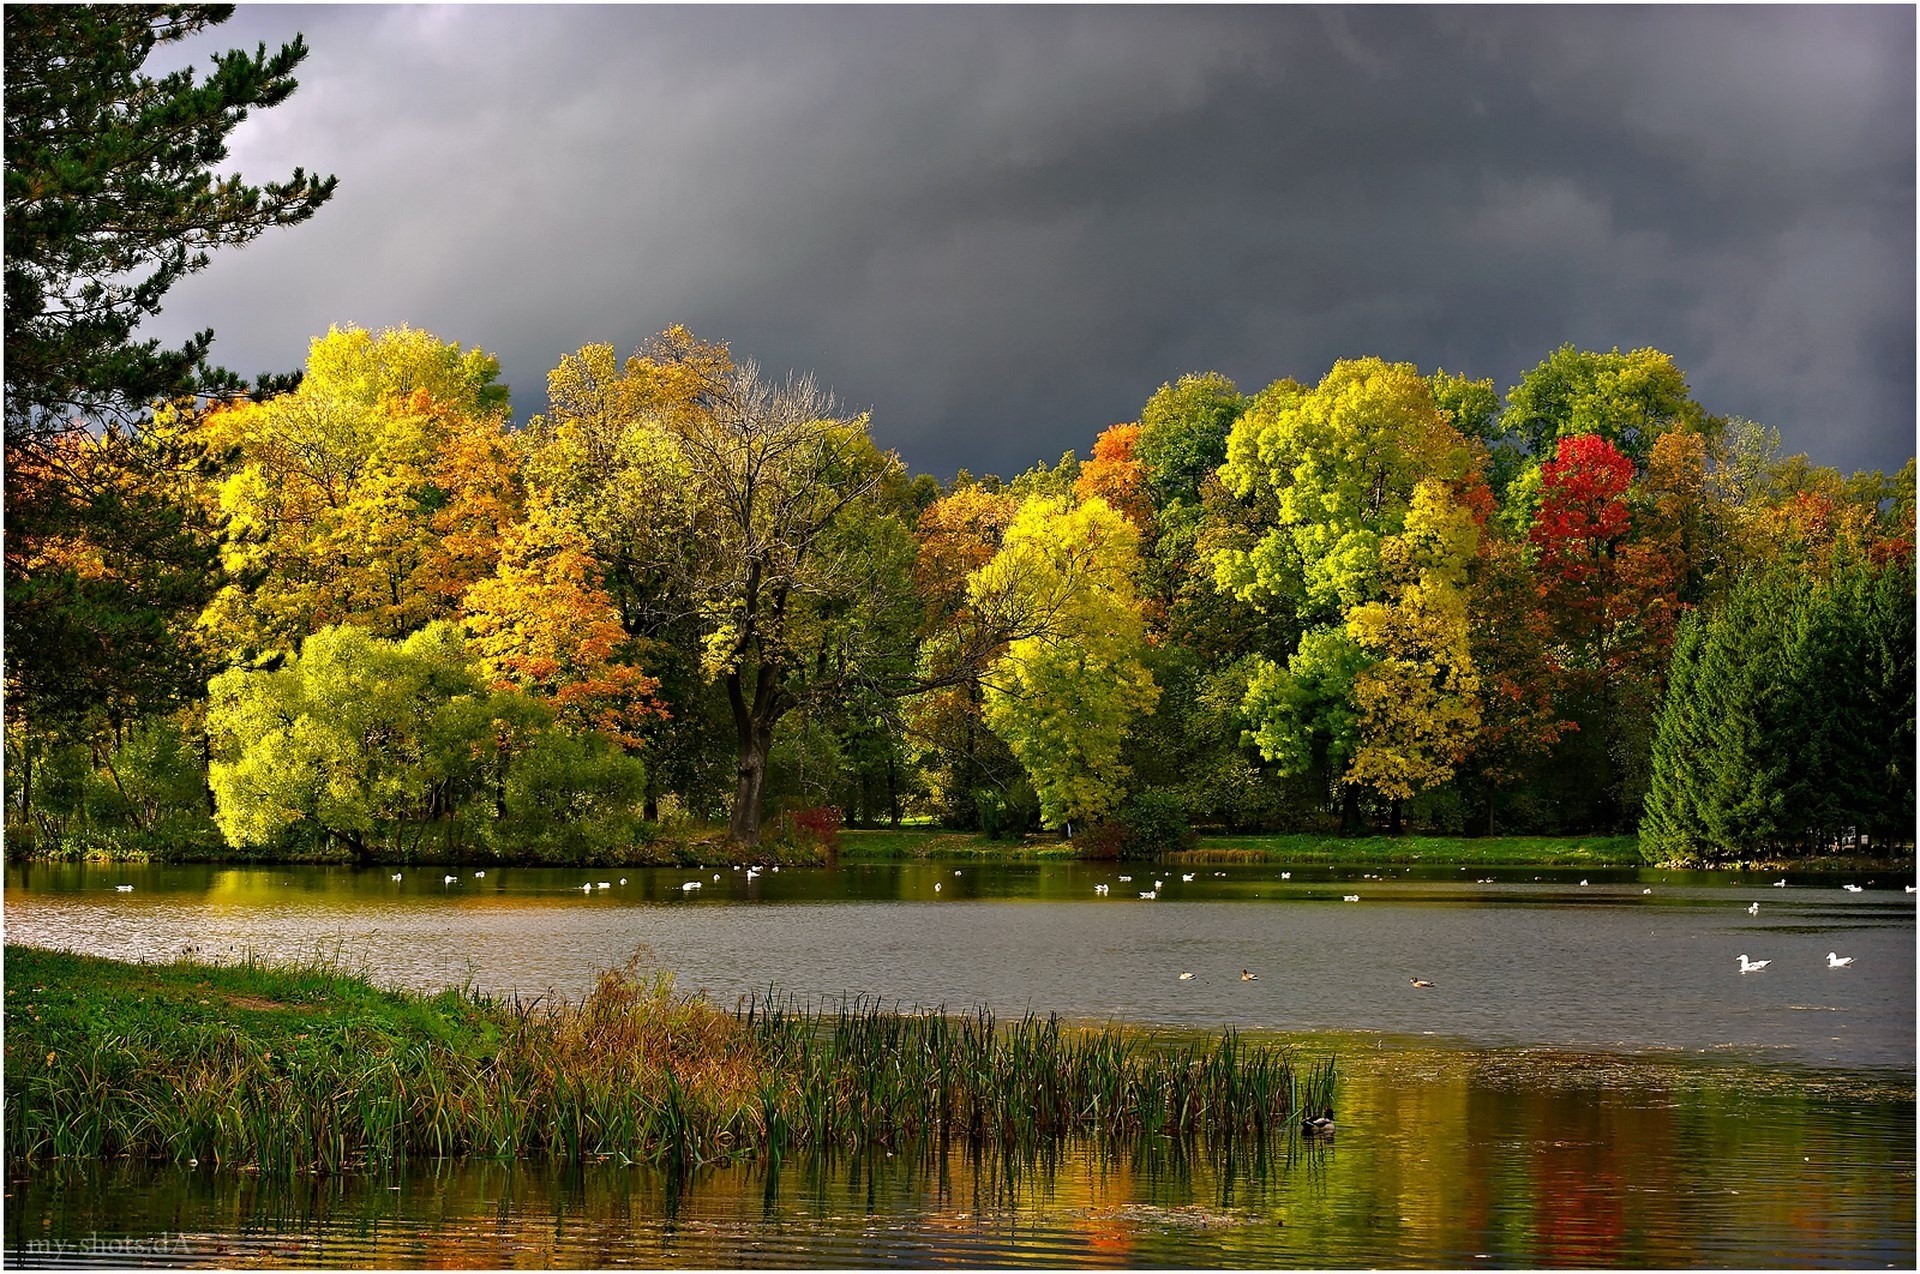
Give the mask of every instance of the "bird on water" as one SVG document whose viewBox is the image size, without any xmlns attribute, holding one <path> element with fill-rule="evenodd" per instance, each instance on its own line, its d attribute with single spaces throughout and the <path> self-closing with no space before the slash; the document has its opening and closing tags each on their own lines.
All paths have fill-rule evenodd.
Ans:
<svg viewBox="0 0 1920 1274">
<path fill-rule="evenodd" d="M 1416 977 L 1410 977 L 1410 982 L 1413 987 L 1418 988 L 1430 988 L 1434 986 L 1434 982 Z"/>
</svg>

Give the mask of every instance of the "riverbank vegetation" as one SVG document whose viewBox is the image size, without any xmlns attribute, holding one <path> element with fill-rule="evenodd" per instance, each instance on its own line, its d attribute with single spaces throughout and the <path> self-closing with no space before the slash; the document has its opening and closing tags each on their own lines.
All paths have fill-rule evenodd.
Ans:
<svg viewBox="0 0 1920 1274">
<path fill-rule="evenodd" d="M 668 976 L 609 971 L 581 1001 L 500 1001 L 467 990 L 423 996 L 383 990 L 331 966 L 139 965 L 12 946 L 6 947 L 6 1153 L 9 1164 L 128 1155 L 280 1173 L 345 1171 L 446 1154 L 696 1164 L 806 1150 L 964 1146 L 1026 1151 L 1078 1136 L 1125 1144 L 1166 1134 L 1259 1141 L 1288 1134 L 1299 1113 L 1333 1104 L 1334 1066 L 1224 1033 L 1204 1043 L 1160 1043 L 1135 1030 L 1074 1028 L 1030 1015 L 1016 1022 L 889 1009 L 870 1003 L 806 1009 L 770 996 L 732 1012 L 674 991 Z"/>
<path fill-rule="evenodd" d="M 189 375 L 204 340 L 155 373 L 72 389 L 64 379 L 116 363 L 62 349 L 11 310 L 7 328 L 6 829 L 12 852 L 629 862 L 658 842 L 719 832 L 744 848 L 791 833 L 830 849 L 834 828 L 925 819 L 997 840 L 1053 831 L 1097 857 L 1174 853 L 1195 833 L 1633 835 L 1642 824 L 1655 857 L 1692 861 L 1910 848 L 1914 813 L 1914 470 L 1844 474 L 1780 452 L 1777 431 L 1711 411 L 1664 352 L 1557 348 L 1500 395 L 1490 379 L 1363 356 L 1247 394 L 1218 372 L 1182 374 L 1078 452 L 1014 476 L 914 474 L 810 376 L 771 377 L 724 344 L 673 326 L 624 359 L 603 343 L 564 356 L 522 418 L 488 353 L 414 329 L 336 328 L 314 339 L 303 372 L 253 385 Z M 103 82 L 59 91 L 110 93 L 157 39 L 137 17 L 73 26 L 38 12 L 9 25 L 9 74 L 121 31 Z M 333 188 L 296 178 L 203 215 L 235 218 L 228 242 L 309 216 Z M 79 296 L 105 276 L 53 217 L 8 250 Z M 10 94 L 8 221 L 33 211 L 15 196 L 70 160 L 17 134 Z M 180 267 L 143 239 L 113 269 L 165 259 L 129 304 L 151 310 Z M 229 111 L 177 171 L 107 175 L 188 183 L 235 119 Z M 279 101 L 292 83 L 235 83 L 236 100 Z"/>
<path fill-rule="evenodd" d="M 1315 834 L 1266 834 L 1193 836 L 1180 847 L 1157 852 L 1150 856 L 1169 863 L 1275 862 L 1308 866 L 1321 865 L 1638 866 L 1645 862 L 1636 836 L 1530 837 L 1515 836 L 1441 837 L 1412 833 L 1396 836 L 1343 837 Z M 1095 849 L 1051 836 L 1035 835 L 1018 842 L 988 839 L 985 835 L 924 828 L 848 830 L 840 834 L 839 858 L 847 862 L 927 859 L 988 862 L 1091 857 Z"/>
</svg>

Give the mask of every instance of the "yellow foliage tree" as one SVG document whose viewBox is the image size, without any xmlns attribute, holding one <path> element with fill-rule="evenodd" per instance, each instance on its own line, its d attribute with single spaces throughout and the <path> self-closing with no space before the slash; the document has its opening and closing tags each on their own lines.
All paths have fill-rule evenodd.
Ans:
<svg viewBox="0 0 1920 1274">
<path fill-rule="evenodd" d="M 295 649 L 306 634 L 347 622 L 380 636 L 401 636 L 437 619 L 452 618 L 465 588 L 493 571 L 501 529 L 513 520 L 521 503 L 517 448 L 505 425 L 504 388 L 491 384 L 498 364 L 488 356 L 407 328 L 376 334 L 338 327 L 313 343 L 307 373 L 296 391 L 259 403 L 242 403 L 209 414 L 201 430 L 210 450 L 233 458 L 214 495 L 229 530 L 224 565 L 233 582 L 216 596 L 200 620 L 216 649 L 230 660 Z"/>
<path fill-rule="evenodd" d="M 971 579 L 968 598 L 976 609 L 1003 614 L 1004 631 L 1016 634 L 985 677 L 985 719 L 1027 769 L 1048 826 L 1098 817 L 1114 809 L 1125 796 L 1129 771 L 1120 759 L 1121 744 L 1132 721 L 1157 703 L 1160 692 L 1142 658 L 1146 629 L 1132 583 L 1138 569 L 1137 530 L 1097 496 L 1070 507 L 1061 497 L 1037 496 L 1023 502 L 998 554 Z"/>
</svg>

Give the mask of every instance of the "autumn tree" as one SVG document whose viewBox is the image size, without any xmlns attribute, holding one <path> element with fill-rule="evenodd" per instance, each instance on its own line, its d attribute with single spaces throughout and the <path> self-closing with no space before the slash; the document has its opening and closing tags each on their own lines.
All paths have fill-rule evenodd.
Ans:
<svg viewBox="0 0 1920 1274">
<path fill-rule="evenodd" d="M 997 554 L 969 580 L 969 600 L 980 611 L 1007 615 L 1007 629 L 1018 633 L 984 677 L 986 721 L 1026 768 L 1048 826 L 1097 818 L 1113 809 L 1126 794 L 1127 772 L 1120 758 L 1122 740 L 1134 717 L 1151 709 L 1160 694 L 1140 656 L 1145 632 L 1132 582 L 1137 567 L 1137 531 L 1098 496 L 1073 505 L 1058 497 L 1036 496 L 1023 502 Z"/>
<path fill-rule="evenodd" d="M 350 622 L 385 636 L 402 636 L 435 619 L 452 618 L 466 589 L 494 571 L 501 530 L 518 516 L 521 499 L 516 443 L 505 427 L 505 388 L 496 384 L 499 363 L 491 356 L 407 327 L 380 332 L 336 328 L 312 343 L 305 376 L 296 390 L 262 402 L 238 404 L 210 414 L 201 430 L 205 446 L 233 457 L 217 488 L 217 508 L 227 521 L 226 569 L 233 581 L 213 600 L 202 622 L 229 658 L 293 649 L 308 632 Z"/>
<path fill-rule="evenodd" d="M 917 607 L 897 590 L 875 587 L 913 556 L 911 533 L 897 513 L 874 506 L 899 461 L 873 447 L 864 416 L 846 416 L 810 376 L 772 381 L 725 349 L 674 327 L 616 369 L 609 347 L 588 347 L 556 369 L 553 409 L 537 424 L 530 473 L 576 515 L 600 557 L 629 633 L 686 638 L 701 676 L 723 689 L 735 756 L 731 832 L 742 843 L 757 842 L 763 818 L 768 761 L 779 722 L 797 708 L 833 702 L 859 684 L 909 681 Z"/>
<path fill-rule="evenodd" d="M 968 647 L 983 634 L 982 618 L 968 610 L 968 581 L 998 553 L 1020 503 L 995 485 L 965 483 L 927 507 L 917 519 L 913 586 L 924 607 L 924 628 L 918 660 L 920 677 L 934 687 L 905 701 L 903 723 L 932 805 L 946 824 L 970 829 L 982 826 L 981 804 L 1006 807 L 1005 795 L 1021 776 L 1017 761 L 985 723 L 984 659 Z"/>
<path fill-rule="evenodd" d="M 594 578 L 594 564 L 587 538 L 551 505 L 537 504 L 505 536 L 495 574 L 472 585 L 463 598 L 466 629 L 482 675 L 499 688 L 516 687 L 552 705 L 559 721 L 573 730 L 597 732 L 630 752 L 644 747 L 643 728 L 664 711 L 654 695 L 659 683 L 635 665 L 630 643 L 611 601 Z"/>
<path fill-rule="evenodd" d="M 1493 835 L 1500 794 L 1519 785 L 1575 724 L 1561 715 L 1558 674 L 1553 659 L 1554 627 L 1525 545 L 1484 524 L 1480 545 L 1469 576 L 1469 643 L 1481 688 L 1480 726 L 1461 772 L 1471 794 L 1484 801 L 1486 832 Z"/>
<path fill-rule="evenodd" d="M 38 780 L 66 749 L 86 754 L 116 789 L 124 785 L 113 760 L 133 730 L 191 709 L 204 690 L 208 662 L 192 621 L 218 585 L 218 530 L 197 496 L 204 455 L 174 413 L 164 410 L 160 420 L 137 432 L 110 426 L 97 434 L 73 431 L 20 451 L 6 469 L 5 715 L 9 822 L 36 819 L 37 797 L 54 789 Z"/>
<path fill-rule="evenodd" d="M 1271 659 L 1259 663 L 1243 705 L 1262 755 L 1292 773 L 1323 763 L 1350 800 L 1363 787 L 1394 803 L 1450 776 L 1478 724 L 1477 682 L 1467 644 L 1464 570 L 1477 545 L 1477 527 L 1458 490 L 1472 476 L 1473 452 L 1433 401 L 1429 386 L 1412 366 L 1366 359 L 1338 363 L 1312 391 L 1284 382 L 1259 395 L 1234 427 L 1222 476 L 1237 497 L 1271 511 L 1250 546 L 1220 549 L 1214 560 L 1217 585 L 1245 602 L 1288 608 L 1305 622 L 1305 634 L 1284 669 Z"/>
<path fill-rule="evenodd" d="M 1628 495 L 1634 476 L 1633 461 L 1602 437 L 1583 434 L 1562 439 L 1541 470 L 1541 501 L 1529 537 L 1537 555 L 1543 594 L 1555 626 L 1555 664 L 1564 698 L 1563 714 L 1580 723 L 1578 764 L 1598 802 L 1598 819 L 1612 826 L 1621 809 L 1636 807 L 1643 787 L 1650 726 L 1679 610 L 1677 565 L 1668 547 L 1655 540 L 1636 540 Z"/>
<path fill-rule="evenodd" d="M 1081 466 L 1074 487 L 1075 499 L 1099 498 L 1139 528 L 1144 528 L 1151 516 L 1152 508 L 1144 470 L 1135 453 L 1142 429 L 1136 424 L 1116 424 L 1101 433 L 1095 440 L 1092 459 Z"/>
</svg>

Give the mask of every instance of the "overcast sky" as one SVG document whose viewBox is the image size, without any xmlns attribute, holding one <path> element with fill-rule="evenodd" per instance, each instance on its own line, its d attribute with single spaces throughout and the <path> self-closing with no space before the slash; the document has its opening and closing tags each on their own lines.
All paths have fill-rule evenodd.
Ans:
<svg viewBox="0 0 1920 1274">
<path fill-rule="evenodd" d="M 544 375 L 565 351 L 608 340 L 623 353 L 674 321 L 777 369 L 813 369 L 918 471 L 1019 471 L 1132 418 L 1157 385 L 1190 370 L 1220 369 L 1250 392 L 1283 375 L 1316 381 L 1336 358 L 1370 354 L 1493 377 L 1502 392 L 1560 342 L 1672 352 L 1707 408 L 1779 426 L 1789 448 L 1843 468 L 1896 466 L 1915 449 L 1915 14 L 1913 8 L 1455 9 L 1016 9 L 244 6 L 190 52 L 306 36 L 311 49 L 294 96 L 236 133 L 232 166 L 260 181 L 301 165 L 340 177 L 337 196 L 307 225 L 273 232 L 175 288 L 154 335 L 215 328 L 215 360 L 244 374 L 294 367 L 328 324 L 414 325 L 500 355 L 519 420 L 544 408 Z"/>
</svg>

